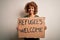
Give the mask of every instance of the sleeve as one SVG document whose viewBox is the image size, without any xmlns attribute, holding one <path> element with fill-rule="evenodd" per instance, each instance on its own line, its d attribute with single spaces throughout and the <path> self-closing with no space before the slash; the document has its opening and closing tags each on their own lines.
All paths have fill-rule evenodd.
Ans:
<svg viewBox="0 0 60 40">
<path fill-rule="evenodd" d="M 35 17 L 39 17 L 37 14 Z"/>
</svg>

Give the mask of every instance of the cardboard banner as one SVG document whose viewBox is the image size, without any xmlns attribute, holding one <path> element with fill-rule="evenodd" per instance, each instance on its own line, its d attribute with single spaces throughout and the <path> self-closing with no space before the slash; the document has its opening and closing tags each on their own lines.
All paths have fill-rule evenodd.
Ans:
<svg viewBox="0 0 60 40">
<path fill-rule="evenodd" d="M 18 29 L 18 37 L 21 38 L 44 38 L 45 36 L 45 29 L 44 31 L 45 23 L 45 17 L 38 17 L 34 18 L 18 18 L 18 22 L 19 20 L 18 25 L 20 29 L 19 31 Z"/>
</svg>

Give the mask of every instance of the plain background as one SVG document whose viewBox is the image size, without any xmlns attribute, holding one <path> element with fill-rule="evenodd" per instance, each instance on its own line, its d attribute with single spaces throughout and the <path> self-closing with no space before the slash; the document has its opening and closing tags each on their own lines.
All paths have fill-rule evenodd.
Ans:
<svg viewBox="0 0 60 40">
<path fill-rule="evenodd" d="M 39 15 L 41 17 L 46 17 L 46 21 L 45 19 L 47 28 L 45 35 L 45 38 L 41 38 L 41 40 L 60 40 L 60 0 L 0 0 L 0 40 L 17 40 L 17 29 L 16 31 L 17 23 L 18 20 L 16 19 L 21 16 L 24 16 L 25 15 L 24 8 L 25 4 L 31 1 L 37 2 L 36 3 L 38 6 L 38 14 L 36 15 Z"/>
</svg>

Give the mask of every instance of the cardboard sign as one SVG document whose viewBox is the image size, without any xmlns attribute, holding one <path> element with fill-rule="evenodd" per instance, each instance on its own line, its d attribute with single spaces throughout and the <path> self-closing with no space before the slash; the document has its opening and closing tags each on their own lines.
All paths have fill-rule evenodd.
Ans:
<svg viewBox="0 0 60 40">
<path fill-rule="evenodd" d="M 44 38 L 45 36 L 45 29 L 44 31 L 45 23 L 45 17 L 38 17 L 34 18 L 18 18 L 18 22 L 19 20 L 18 25 L 20 29 L 19 31 L 18 29 L 18 37 L 21 38 Z"/>
</svg>

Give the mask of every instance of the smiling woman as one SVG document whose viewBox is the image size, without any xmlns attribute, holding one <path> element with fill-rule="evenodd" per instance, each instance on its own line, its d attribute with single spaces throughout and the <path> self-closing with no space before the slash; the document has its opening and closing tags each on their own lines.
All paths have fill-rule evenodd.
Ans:
<svg viewBox="0 0 60 40">
<path fill-rule="evenodd" d="M 36 15 L 37 14 L 38 8 L 37 8 L 38 7 L 36 3 L 32 1 L 32 2 L 29 2 L 26 4 L 24 9 L 25 9 L 25 12 L 28 13 L 28 15 L 24 16 L 25 19 L 27 16 L 28 18 L 35 18 L 35 17 L 40 17 L 38 15 Z M 27 20 L 29 24 L 30 23 L 30 24 L 43 23 L 40 20 Z M 24 38 L 24 40 L 39 40 L 39 38 Z M 20 24 L 26 24 L 26 20 L 24 20 L 24 22 L 21 19 L 20 22 L 19 22 Z M 38 28 L 36 29 L 36 28 L 30 28 L 31 32 L 33 31 L 32 29 L 34 29 L 35 31 L 34 31 L 35 32 L 36 30 L 40 30 L 40 28 L 39 29 Z M 19 26 L 17 27 L 17 30 L 20 30 Z M 26 32 L 27 28 L 24 29 L 22 30 L 25 30 Z M 37 21 L 40 21 L 40 22 Z M 24 22 L 25 22 L 25 23 Z"/>
</svg>

